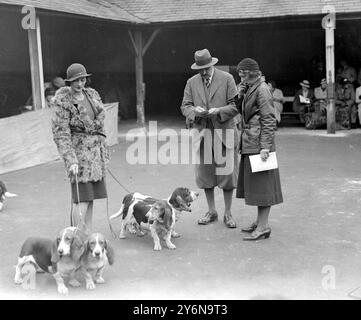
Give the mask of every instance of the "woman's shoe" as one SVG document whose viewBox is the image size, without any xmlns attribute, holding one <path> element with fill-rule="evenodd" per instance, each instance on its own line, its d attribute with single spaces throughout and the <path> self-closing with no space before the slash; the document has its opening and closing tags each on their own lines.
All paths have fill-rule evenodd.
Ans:
<svg viewBox="0 0 361 320">
<path fill-rule="evenodd" d="M 242 232 L 252 233 L 255 229 L 256 231 L 257 225 L 257 224 L 258 223 L 254 222 L 249 226 L 241 229 Z"/>
<path fill-rule="evenodd" d="M 266 228 L 261 231 L 256 230 L 252 232 L 253 233 L 249 236 L 243 238 L 243 240 L 248 241 L 252 241 L 256 240 L 265 239 L 269 238 L 271 233 L 271 228 Z"/>
</svg>

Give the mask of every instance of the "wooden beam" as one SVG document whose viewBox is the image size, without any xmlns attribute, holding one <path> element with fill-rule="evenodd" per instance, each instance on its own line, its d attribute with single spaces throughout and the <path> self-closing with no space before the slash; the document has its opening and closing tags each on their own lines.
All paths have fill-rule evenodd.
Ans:
<svg viewBox="0 0 361 320">
<path fill-rule="evenodd" d="M 143 55 L 144 56 L 147 50 L 154 40 L 157 35 L 159 34 L 160 30 L 161 29 L 157 29 L 153 31 L 152 35 L 151 35 L 143 49 L 142 53 Z"/>
<path fill-rule="evenodd" d="M 29 51 L 30 59 L 31 75 L 32 89 L 33 105 L 34 109 L 40 109 L 45 107 L 44 83 L 43 72 L 42 50 L 41 45 L 41 40 L 40 19 L 36 16 L 36 29 L 28 29 Z"/>
<path fill-rule="evenodd" d="M 137 121 L 140 126 L 145 127 L 145 113 L 144 109 L 145 91 L 145 85 L 143 81 L 143 55 L 141 54 L 143 51 L 143 46 L 142 31 L 136 30 L 134 33 L 134 41 L 137 53 L 135 59 L 136 77 L 136 81 L 137 111 Z"/>
<path fill-rule="evenodd" d="M 136 56 L 140 56 L 139 55 L 138 49 L 133 36 L 132 32 L 129 30 L 128 29 L 128 33 L 131 40 L 131 42 L 133 46 Z"/>
</svg>

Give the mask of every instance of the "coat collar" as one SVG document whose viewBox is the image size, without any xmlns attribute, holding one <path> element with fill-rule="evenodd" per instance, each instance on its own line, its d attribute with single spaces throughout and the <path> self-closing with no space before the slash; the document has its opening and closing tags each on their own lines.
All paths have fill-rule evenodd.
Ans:
<svg viewBox="0 0 361 320">
<path fill-rule="evenodd" d="M 220 71 L 214 67 L 214 71 L 209 89 L 209 95 L 207 100 L 206 93 L 206 90 L 204 82 L 202 77 L 199 73 L 197 77 L 198 86 L 201 97 L 204 104 L 207 104 L 207 101 L 211 100 L 217 90 L 224 80 L 220 75 Z"/>
<path fill-rule="evenodd" d="M 263 81 L 260 77 L 259 79 L 258 79 L 251 85 L 246 93 L 245 100 L 256 90 Z"/>
</svg>

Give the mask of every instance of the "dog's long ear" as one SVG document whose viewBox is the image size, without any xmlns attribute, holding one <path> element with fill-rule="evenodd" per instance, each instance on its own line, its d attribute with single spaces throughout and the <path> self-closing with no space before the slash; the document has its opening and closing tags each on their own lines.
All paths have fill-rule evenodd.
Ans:
<svg viewBox="0 0 361 320">
<path fill-rule="evenodd" d="M 165 210 L 163 218 L 164 225 L 167 230 L 170 228 L 173 222 L 172 211 L 167 205 L 165 208 Z"/>
<path fill-rule="evenodd" d="M 77 234 L 75 234 L 71 244 L 71 256 L 73 260 L 74 261 L 78 261 L 84 253 L 85 251 L 85 241 Z"/>
<path fill-rule="evenodd" d="M 60 257 L 58 253 L 58 239 L 56 238 L 53 242 L 51 250 L 51 262 L 52 264 L 56 264 L 60 259 Z"/>
<path fill-rule="evenodd" d="M 113 249 L 111 245 L 109 240 L 106 240 L 105 243 L 106 255 L 108 259 L 109 265 L 113 265 L 115 257 L 115 254 Z"/>
<path fill-rule="evenodd" d="M 187 207 L 189 206 L 186 205 L 186 203 L 182 198 L 182 197 L 178 195 L 176 199 L 177 199 L 177 203 L 179 204 L 179 209 L 185 211 L 191 212 L 191 209 Z"/>
</svg>

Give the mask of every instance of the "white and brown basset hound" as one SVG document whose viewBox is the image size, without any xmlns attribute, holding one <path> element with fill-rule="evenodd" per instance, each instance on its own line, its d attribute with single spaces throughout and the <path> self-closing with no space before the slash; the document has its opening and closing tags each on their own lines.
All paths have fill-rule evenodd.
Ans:
<svg viewBox="0 0 361 320">
<path fill-rule="evenodd" d="M 113 265 L 114 261 L 114 251 L 109 241 L 100 233 L 92 233 L 88 238 L 86 242 L 86 248 L 84 253 L 81 258 L 81 266 L 80 271 L 84 277 L 86 282 L 86 288 L 89 290 L 95 289 L 95 284 L 99 284 L 106 283 L 102 275 L 105 267 L 109 264 L 109 265 Z"/>
<path fill-rule="evenodd" d="M 16 197 L 18 195 L 8 192 L 6 187 L 3 181 L 0 180 L 0 211 L 2 211 L 4 204 L 5 199 L 8 198 Z"/>
<path fill-rule="evenodd" d="M 128 194 L 124 197 L 122 205 L 118 212 L 111 216 L 110 219 L 114 219 L 121 216 L 122 219 L 119 237 L 121 239 L 126 237 L 125 233 L 127 228 L 132 233 L 142 236 L 145 234 L 141 227 L 143 223 L 151 232 L 154 242 L 154 250 L 161 250 L 160 242 L 155 233 L 155 229 L 159 230 L 161 225 L 162 225 L 168 230 L 165 237 L 168 248 L 175 249 L 176 247 L 170 240 L 171 237 L 178 237 L 180 236 L 174 229 L 175 224 L 178 220 L 181 212 L 186 211 L 191 212 L 191 203 L 197 199 L 200 194 L 187 188 L 180 187 L 174 190 L 174 191 L 167 200 L 160 200 L 138 193 L 134 193 Z M 152 226 L 152 224 L 156 221 L 158 222 Z"/>
<path fill-rule="evenodd" d="M 37 270 L 48 272 L 52 274 L 57 284 L 57 289 L 60 294 L 68 294 L 68 289 L 65 284 L 64 280 L 69 279 L 69 284 L 73 286 L 79 286 L 80 284 L 75 278 L 75 273 L 80 267 L 80 259 L 85 250 L 85 246 L 86 236 L 84 232 L 75 227 L 69 227 L 60 231 L 56 239 L 54 240 L 33 237 L 26 240 L 23 245 L 20 252 L 16 269 L 14 281 L 17 284 L 21 284 L 23 281 L 21 274 L 21 270 L 26 263 L 33 263 Z"/>
</svg>

